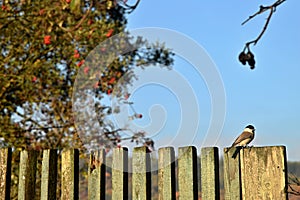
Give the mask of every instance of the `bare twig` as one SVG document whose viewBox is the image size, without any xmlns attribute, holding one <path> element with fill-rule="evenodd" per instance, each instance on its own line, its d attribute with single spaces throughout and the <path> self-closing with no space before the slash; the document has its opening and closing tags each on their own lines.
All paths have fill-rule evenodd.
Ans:
<svg viewBox="0 0 300 200">
<path fill-rule="evenodd" d="M 80 27 L 89 14 L 93 6 L 93 1 L 92 1 L 87 11 L 82 17 L 78 23 L 73 27 L 68 29 L 69 28 L 65 28 L 61 26 L 58 26 L 63 30 L 68 32 L 72 32 Z"/>
<path fill-rule="evenodd" d="M 300 192 L 296 190 L 292 187 L 293 186 L 289 184 L 288 186 L 290 190 L 290 191 L 287 192 L 291 194 L 293 195 L 300 196 Z"/>
<path fill-rule="evenodd" d="M 261 32 L 256 39 L 252 40 L 253 41 L 248 42 L 245 44 L 245 48 L 249 48 L 249 45 L 252 44 L 256 45 L 256 44 L 261 38 L 265 32 L 268 26 L 270 21 L 273 14 L 276 10 L 277 6 L 278 6 L 287 0 L 277 0 L 276 2 L 269 6 L 262 6 L 261 4 L 259 11 L 258 11 L 254 14 L 250 16 L 249 17 L 249 18 L 245 20 L 242 24 L 243 25 L 245 24 L 253 18 L 260 14 L 264 13 L 265 11 L 269 10 L 270 12 L 263 28 Z"/>
<path fill-rule="evenodd" d="M 274 11 L 272 7 L 270 10 L 270 11 L 269 15 L 263 28 L 261 32 L 256 39 L 253 40 L 249 42 L 247 42 L 245 46 L 248 48 L 250 44 L 254 43 L 252 44 L 256 45 L 257 41 L 258 42 L 265 32 L 267 28 L 269 23 Z"/>
<path fill-rule="evenodd" d="M 300 182 L 299 178 L 295 175 L 291 173 L 288 173 L 288 177 L 289 181 L 288 182 L 288 186 L 289 188 L 288 193 L 298 196 L 300 196 L 300 192 L 298 188 L 296 190 L 295 187 L 299 187 L 300 186 Z"/>
<path fill-rule="evenodd" d="M 126 1 L 123 0 L 122 3 L 124 4 L 125 8 L 129 14 L 130 13 L 133 12 L 136 8 L 140 2 L 140 0 L 136 0 L 138 1 L 133 5 L 132 6 L 127 4 Z"/>
</svg>

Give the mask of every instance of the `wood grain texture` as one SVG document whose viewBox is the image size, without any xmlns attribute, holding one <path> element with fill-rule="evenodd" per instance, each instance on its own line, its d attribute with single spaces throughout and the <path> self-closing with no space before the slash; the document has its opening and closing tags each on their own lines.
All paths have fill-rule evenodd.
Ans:
<svg viewBox="0 0 300 200">
<path fill-rule="evenodd" d="M 241 170 L 242 200 L 258 199 L 256 200 L 265 199 L 269 199 L 284 200 L 288 199 L 286 190 L 287 182 L 286 154 L 286 150 L 284 146 L 272 146 L 268 147 L 264 147 L 246 148 L 242 149 L 240 153 L 241 166 Z"/>
<path fill-rule="evenodd" d="M 195 147 L 191 146 L 187 147 L 180 147 L 178 150 L 178 182 L 179 200 L 197 200 L 198 198 L 197 167 L 197 151 Z"/>
<path fill-rule="evenodd" d="M 123 200 L 128 199 L 128 149 L 126 148 L 117 148 L 113 149 L 112 172 L 112 200 Z"/>
<path fill-rule="evenodd" d="M 207 147 L 201 149 L 201 153 L 200 157 L 201 161 L 201 184 L 202 192 L 201 190 L 202 198 L 204 200 L 219 200 L 220 198 L 219 174 L 219 159 L 218 148 L 216 147 Z"/>
<path fill-rule="evenodd" d="M 241 198 L 241 190 L 240 183 L 241 185 L 240 174 L 240 157 L 238 156 L 235 158 L 231 157 L 235 154 L 237 148 L 233 147 L 226 154 L 227 149 L 224 149 L 224 184 L 225 196 L 225 200 L 240 200 Z"/>
<path fill-rule="evenodd" d="M 289 198 L 286 191 L 287 187 L 287 171 L 286 150 L 284 146 L 269 146 L 267 147 L 260 147 L 242 148 L 234 159 L 232 156 L 236 150 L 234 147 L 229 152 L 224 154 L 224 175 L 225 197 L 226 200 L 241 200 L 239 199 L 248 200 L 261 200 L 268 199 L 285 200 Z"/>
<path fill-rule="evenodd" d="M 88 199 L 91 200 L 104 200 L 105 198 L 105 192 L 106 176 L 105 178 L 106 168 L 105 164 L 106 162 L 106 154 L 104 149 L 102 149 L 95 152 L 91 152 L 90 157 L 90 159 L 88 171 Z"/>
<path fill-rule="evenodd" d="M 20 164 L 19 175 L 18 196 L 18 200 L 31 200 L 35 198 L 35 188 L 36 178 L 37 160 L 38 152 L 33 150 L 28 151 L 24 150 L 20 152 Z"/>
<path fill-rule="evenodd" d="M 11 173 L 11 169 L 12 153 L 12 149 L 10 148 L 2 148 L 4 149 L 0 149 L 0 199 L 10 200 L 10 191 Z"/>
<path fill-rule="evenodd" d="M 160 148 L 158 151 L 159 156 L 158 161 L 158 199 L 161 200 L 175 200 L 176 198 L 175 174 L 175 152 L 173 147 L 168 147 L 164 148 Z"/>
<path fill-rule="evenodd" d="M 133 172 L 132 177 L 132 199 L 135 200 L 150 200 L 151 198 L 151 169 L 150 156 L 148 152 L 148 148 L 146 147 L 137 147 L 133 149 L 132 162 L 132 168 Z"/>
<path fill-rule="evenodd" d="M 61 176 L 61 200 L 70 200 L 70 199 L 74 200 L 78 200 L 79 196 L 79 151 L 76 149 L 70 149 L 62 152 Z"/>
<path fill-rule="evenodd" d="M 43 150 L 42 168 L 41 179 L 41 200 L 55 200 L 56 198 L 57 175 L 57 158 L 58 160 L 57 150 L 53 149 Z"/>
</svg>

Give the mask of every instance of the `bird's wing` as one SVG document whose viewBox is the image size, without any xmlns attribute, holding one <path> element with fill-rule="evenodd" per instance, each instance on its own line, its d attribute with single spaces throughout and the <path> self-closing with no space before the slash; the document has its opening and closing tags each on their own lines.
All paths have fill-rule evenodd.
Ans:
<svg viewBox="0 0 300 200">
<path fill-rule="evenodd" d="M 238 144 L 242 141 L 248 138 L 251 138 L 252 141 L 253 137 L 253 133 L 249 132 L 244 132 L 240 135 L 239 136 L 234 142 L 232 145 L 233 146 L 237 145 Z"/>
</svg>

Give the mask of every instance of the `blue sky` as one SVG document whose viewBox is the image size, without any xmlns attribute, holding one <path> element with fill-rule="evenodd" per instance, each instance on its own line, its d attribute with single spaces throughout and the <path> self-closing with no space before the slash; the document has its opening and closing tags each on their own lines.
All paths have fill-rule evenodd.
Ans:
<svg viewBox="0 0 300 200">
<path fill-rule="evenodd" d="M 200 112 L 198 134 L 192 144 L 199 147 L 210 145 L 215 145 L 221 148 L 229 146 L 247 124 L 254 124 L 257 130 L 253 145 L 257 146 L 276 145 L 287 145 L 288 159 L 300 161 L 300 134 L 298 126 L 300 122 L 300 41 L 300 16 L 298 10 L 300 6 L 300 0 L 288 0 L 279 7 L 273 16 L 266 32 L 257 45 L 251 48 L 256 57 L 256 69 L 252 71 L 247 67 L 242 66 L 237 59 L 237 55 L 242 51 L 245 42 L 256 38 L 264 24 L 267 13 L 255 18 L 242 27 L 241 23 L 250 15 L 256 12 L 260 4 L 269 5 L 274 1 L 239 1 L 235 0 L 229 1 L 199 1 L 141 0 L 140 5 L 128 18 L 128 30 L 147 27 L 157 27 L 171 29 L 186 35 L 194 40 L 205 49 L 215 64 L 224 84 L 226 96 L 226 115 L 221 135 L 213 143 L 203 143 L 211 115 L 211 97 L 204 79 L 200 76 L 195 75 L 189 67 L 189 63 L 180 57 L 176 57 L 174 68 L 188 80 L 197 95 Z M 160 147 L 167 141 L 171 141 L 180 125 L 180 103 L 175 94 L 166 88 L 153 84 L 142 87 L 135 91 L 132 97 L 137 111 L 143 113 L 144 117 L 136 122 L 139 126 L 144 126 L 151 136 L 151 129 L 147 130 L 147 124 L 163 115 L 166 122 L 154 138 Z M 185 146 L 189 144 L 184 135 L 180 135 L 178 141 L 173 144 L 176 146 Z M 128 1 L 129 4 L 135 1 Z"/>
</svg>

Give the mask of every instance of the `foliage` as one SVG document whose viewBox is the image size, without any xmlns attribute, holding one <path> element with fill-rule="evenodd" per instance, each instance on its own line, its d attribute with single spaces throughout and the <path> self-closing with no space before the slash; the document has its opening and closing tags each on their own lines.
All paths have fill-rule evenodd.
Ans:
<svg viewBox="0 0 300 200">
<path fill-rule="evenodd" d="M 82 91 L 91 93 L 96 101 L 95 106 L 102 129 L 101 133 L 90 130 L 91 134 L 97 134 L 98 147 L 112 148 L 125 138 L 119 133 L 124 127 L 115 127 L 107 118 L 112 112 L 111 108 L 104 106 L 99 103 L 107 95 L 111 96 L 115 85 L 121 82 L 123 90 L 119 91 L 118 97 L 129 99 L 129 95 L 124 93 L 127 85 L 132 81 L 135 75 L 131 72 L 134 67 L 150 64 L 159 64 L 167 66 L 171 66 L 173 62 L 172 53 L 159 44 L 149 44 L 141 38 L 133 38 L 126 30 L 127 21 L 126 16 L 137 7 L 139 0 L 132 7 L 124 1 L 104 0 L 0 0 L 1 9 L 0 14 L 0 119 L 0 146 L 6 146 L 22 149 L 39 149 L 54 148 L 58 149 L 69 148 L 76 148 L 83 149 L 80 136 L 76 128 L 72 104 L 75 81 L 78 73 L 82 73 L 88 79 L 96 74 L 97 70 L 88 67 L 85 60 L 89 53 L 101 43 L 109 39 L 113 40 L 114 44 L 122 44 L 125 40 L 127 46 L 139 47 L 131 52 L 115 57 L 107 47 L 102 47 L 99 56 L 103 55 L 116 58 L 106 65 L 102 62 L 102 68 L 97 81 L 93 79 L 95 86 L 92 90 L 88 89 Z M 12 199 L 17 198 L 18 166 L 13 163 L 18 163 L 18 151 L 14 151 L 12 170 Z M 143 132 L 133 133 L 131 140 L 153 145 Z M 124 46 L 114 45 L 115 51 L 121 51 Z M 114 34 L 122 34 L 122 39 L 114 38 Z M 143 116 L 136 113 L 137 119 Z M 85 173 L 80 175 L 86 177 Z M 58 181 L 58 192 L 60 186 Z"/>
<path fill-rule="evenodd" d="M 126 30 L 127 21 L 126 14 L 132 12 L 137 6 L 139 1 L 133 6 L 126 5 L 125 1 L 103 0 L 99 1 L 91 0 L 42 0 L 38 1 L 23 0 L 0 1 L 2 10 L 0 14 L 0 37 L 1 41 L 0 66 L 0 135 L 2 146 L 10 146 L 31 149 L 58 148 L 72 147 L 81 148 L 80 137 L 76 132 L 72 110 L 72 96 L 74 83 L 77 73 L 82 69 L 84 74 L 93 73 L 88 67 L 84 65 L 85 57 L 100 43 L 118 33 L 122 33 L 130 46 L 138 44 L 140 48 L 125 55 L 121 55 L 105 68 L 100 75 L 101 82 L 99 81 L 93 91 L 94 98 L 100 101 L 105 95 L 111 95 L 113 86 L 125 75 L 129 73 L 134 66 L 149 63 L 155 63 L 170 66 L 173 62 L 172 53 L 161 45 L 149 44 L 140 38 L 133 39 Z M 98 109 L 99 120 L 104 128 L 102 132 L 97 134 L 102 135 L 103 145 L 110 147 L 117 144 L 121 139 L 118 134 L 122 127 L 115 127 L 104 120 L 111 113 L 109 109 Z M 133 76 L 129 76 L 123 83 L 124 87 L 130 82 Z M 103 54 L 107 53 L 108 49 L 102 48 Z M 144 138 L 144 134 L 137 134 L 136 136 Z M 143 44 L 148 47 L 142 49 Z M 121 49 L 120 45 L 115 48 Z"/>
</svg>

